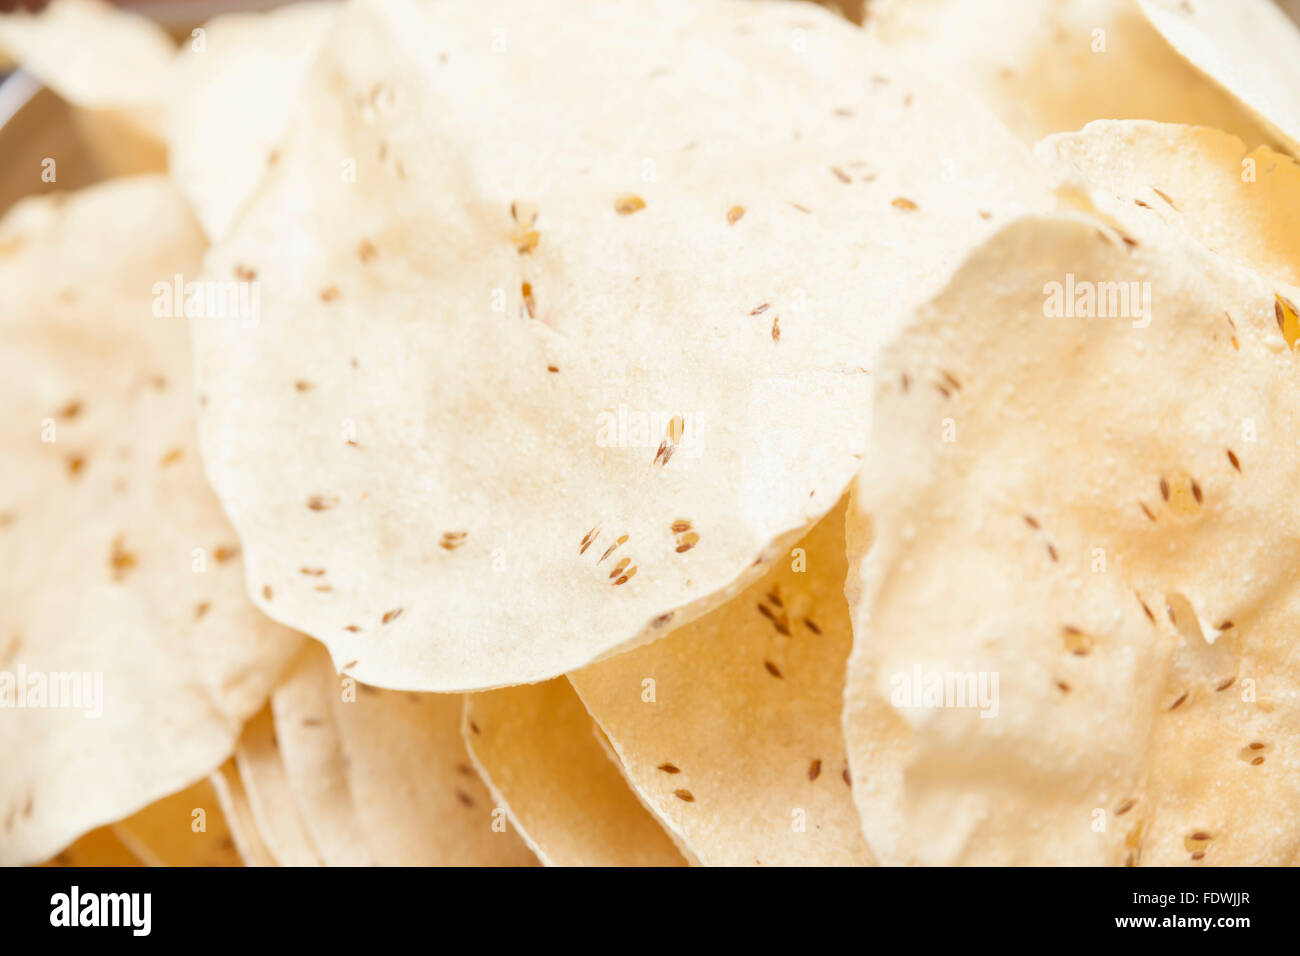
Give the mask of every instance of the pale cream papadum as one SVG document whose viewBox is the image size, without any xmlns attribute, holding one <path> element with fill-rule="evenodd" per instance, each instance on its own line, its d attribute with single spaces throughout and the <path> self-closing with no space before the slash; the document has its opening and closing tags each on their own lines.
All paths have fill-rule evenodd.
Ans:
<svg viewBox="0 0 1300 956">
<path fill-rule="evenodd" d="M 164 170 L 167 161 L 163 146 L 164 104 L 172 85 L 169 78 L 176 47 L 163 28 L 147 17 L 100 0 L 52 0 L 37 15 L 22 10 L 0 15 L 0 62 L 8 57 L 74 107 L 72 115 L 81 144 L 103 175 L 123 175 Z M 58 162 L 75 158 L 58 155 L 45 158 Z"/>
<path fill-rule="evenodd" d="M 337 667 L 370 684 L 442 692 L 546 679 L 683 624 L 736 593 L 835 503 L 860 462 L 875 350 L 914 302 L 938 287 L 961 253 L 1012 211 L 1046 204 L 1037 166 L 979 105 L 904 68 L 854 26 L 808 4 L 599 2 L 578 19 L 529 3 L 432 4 L 356 2 L 340 12 L 299 94 L 300 112 L 256 196 L 206 263 L 210 278 L 255 281 L 261 293 L 258 324 L 194 320 L 206 470 L 246 546 L 249 593 L 265 612 L 324 641 Z"/>
<path fill-rule="evenodd" d="M 301 2 L 258 13 L 227 13 L 207 22 L 183 44 L 169 74 L 166 128 L 169 174 L 184 193 L 210 240 L 224 235 L 260 181 L 267 166 L 277 162 L 276 151 L 297 101 L 297 89 L 339 4 L 332 2 Z"/>
<path fill-rule="evenodd" d="M 209 776 L 209 781 L 215 791 L 228 825 L 235 848 L 245 865 L 257 867 L 280 865 L 277 857 L 273 854 L 265 840 L 253 810 L 251 801 L 234 758 L 230 758 Z"/>
<path fill-rule="evenodd" d="M 535 865 L 536 860 L 491 797 L 470 762 L 460 731 L 463 702 L 460 695 L 397 693 L 359 684 L 354 679 L 336 674 L 325 651 L 314 644 L 305 650 L 271 698 L 276 740 L 292 792 L 313 845 L 326 865 Z"/>
<path fill-rule="evenodd" d="M 234 760 L 240 786 L 245 795 L 250 817 L 269 854 L 280 866 L 321 866 L 322 860 L 312 841 L 292 790 L 276 740 L 273 717 L 269 705 L 246 724 L 235 751 Z"/>
<path fill-rule="evenodd" d="M 1149 21 L 1190 64 L 1221 86 L 1292 152 L 1300 155 L 1300 31 L 1273 0 L 1136 0 Z"/>
<path fill-rule="evenodd" d="M 1300 767 L 1295 754 L 1297 684 L 1294 665 L 1300 537 L 1288 492 L 1300 477 L 1292 387 L 1300 367 L 1277 322 L 1281 297 L 1294 301 L 1295 289 L 1226 262 L 1157 219 L 1125 233 L 1079 218 L 1025 218 L 977 250 L 889 349 L 879 370 L 872 447 L 855 489 L 849 529 L 869 522 L 875 544 L 852 548 L 848 589 L 856 633 L 846 696 L 845 732 L 864 833 L 882 863 L 1277 864 L 1294 861 L 1299 847 Z"/>
<path fill-rule="evenodd" d="M 186 323 L 166 294 L 178 274 L 192 281 L 205 243 L 175 190 L 161 176 L 120 180 L 71 195 L 25 199 L 0 220 L 0 285 L 7 305 L 0 315 L 0 399 L 7 410 L 0 427 L 6 470 L 0 489 L 0 549 L 6 557 L 0 590 L 0 764 L 0 864 L 39 862 L 99 825 L 117 820 L 206 776 L 230 754 L 243 721 L 258 709 L 303 638 L 260 615 L 244 594 L 238 541 L 203 478 L 194 441 L 193 397 Z"/>
<path fill-rule="evenodd" d="M 844 671 L 853 638 L 843 588 L 846 569 L 843 507 L 835 508 L 740 596 L 661 640 L 568 675 L 623 764 L 629 780 L 692 856 L 705 865 L 862 865 L 873 861 L 859 829 L 841 727 Z"/>
<path fill-rule="evenodd" d="M 1229 94 L 1186 62 L 1145 16 L 1135 0 L 875 0 L 865 24 L 870 33 L 898 55 L 931 66 L 980 97 L 1013 130 L 1029 143 L 1052 133 L 1072 131 L 1098 119 L 1141 119 L 1212 126 L 1234 133 L 1253 146 L 1274 141 L 1273 135 Z"/>
<path fill-rule="evenodd" d="M 593 722 L 568 681 L 558 677 L 546 682 L 465 695 L 463 731 L 466 747 L 500 807 L 504 807 L 530 847 L 545 864 L 559 866 L 681 866 L 687 863 L 670 837 L 630 789 L 617 764 L 605 751 Z"/>
<path fill-rule="evenodd" d="M 1139 232 L 1151 225 L 1168 224 L 1230 262 L 1295 286 L 1300 280 L 1300 166 L 1291 157 L 1262 146 L 1250 150 L 1239 138 L 1216 129 L 1135 121 L 1092 123 L 1080 131 L 1048 137 L 1037 146 L 1037 155 L 1060 176 L 1062 189 L 1086 194 L 1086 200 L 1098 213 Z"/>
</svg>

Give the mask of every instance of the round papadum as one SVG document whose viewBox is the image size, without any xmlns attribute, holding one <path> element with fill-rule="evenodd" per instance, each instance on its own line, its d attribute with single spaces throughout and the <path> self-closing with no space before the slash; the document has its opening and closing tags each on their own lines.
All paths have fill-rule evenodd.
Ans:
<svg viewBox="0 0 1300 956">
<path fill-rule="evenodd" d="M 1065 186 L 1077 186 L 1088 194 L 1098 212 L 1137 233 L 1153 222 L 1175 227 L 1220 256 L 1269 278 L 1300 286 L 1300 166 L 1287 155 L 1262 146 L 1249 151 L 1240 139 L 1215 129 L 1134 121 L 1092 123 L 1079 132 L 1048 137 L 1036 147 L 1041 160 L 1060 171 Z"/>
<path fill-rule="evenodd" d="M 53 0 L 37 15 L 21 11 L 0 16 L 0 60 L 6 54 L 77 109 L 72 114 L 83 145 L 89 150 L 102 174 L 119 175 L 164 170 L 166 158 L 162 142 L 164 103 L 171 85 L 167 80 L 176 48 L 161 26 L 143 16 L 98 0 Z M 70 158 L 55 156 L 56 162 Z"/>
<path fill-rule="evenodd" d="M 269 706 L 248 722 L 237 745 L 234 756 L 240 783 L 246 797 L 250 815 L 270 855 L 282 866 L 320 866 L 322 861 L 314 846 L 293 794 L 276 741 L 272 715 Z"/>
<path fill-rule="evenodd" d="M 1300 156 L 1300 30 L 1272 0 L 1138 0 L 1143 13 L 1179 54 L 1233 96 L 1285 145 L 1295 155 Z"/>
<path fill-rule="evenodd" d="M 217 794 L 210 779 L 203 779 L 183 790 L 155 802 L 115 825 L 114 831 L 139 859 L 152 866 L 187 866 L 222 867 L 241 866 L 243 862 Z"/>
<path fill-rule="evenodd" d="M 1218 259 L 1169 227 L 1126 238 L 1083 217 L 1018 221 L 973 254 L 942 293 L 921 309 L 881 362 L 869 463 L 856 485 L 849 527 L 870 524 L 875 539 L 869 551 L 850 541 L 849 593 L 855 636 L 846 696 L 845 733 L 864 832 L 881 862 L 941 864 L 1276 864 L 1294 861 L 1300 846 L 1300 759 L 1297 755 L 1300 520 L 1291 500 L 1300 480 L 1295 392 L 1300 363 L 1275 322 L 1278 296 L 1296 293 Z"/>
<path fill-rule="evenodd" d="M 0 427 L 6 471 L 0 497 L 0 715 L 0 864 L 44 860 L 90 828 L 116 820 L 203 777 L 229 755 L 243 720 L 256 711 L 302 638 L 260 615 L 244 595 L 238 544 L 203 477 L 194 441 L 189 349 L 184 318 L 170 312 L 154 285 L 193 275 L 203 248 L 201 233 L 171 185 L 161 176 L 118 181 L 75 194 L 24 200 L 0 220 L 0 400 L 7 410 Z"/>
<path fill-rule="evenodd" d="M 845 669 L 852 638 L 843 585 L 846 570 L 843 507 L 837 507 L 741 595 L 660 641 L 570 674 L 571 680 L 623 764 L 630 782 L 691 854 L 705 865 L 858 865 L 871 863 L 852 798 L 841 724 Z"/>
<path fill-rule="evenodd" d="M 740 589 L 838 499 L 860 462 L 874 348 L 918 297 L 936 289 L 961 253 L 1011 210 L 1047 202 L 1036 162 L 976 103 L 903 70 L 855 27 L 811 5 L 720 1 L 598 2 L 573 19 L 532 3 L 439 4 L 358 1 L 341 12 L 302 91 L 303 110 L 253 203 L 206 263 L 211 277 L 253 276 L 261 291 L 260 325 L 194 321 L 206 468 L 250 555 L 248 590 L 270 616 L 302 627 L 327 644 L 337 667 L 373 685 L 446 691 L 542 680 L 686 622 Z"/>
<path fill-rule="evenodd" d="M 174 63 L 166 119 L 169 174 L 186 196 L 210 240 L 223 236 L 259 183 L 268 165 L 276 162 L 276 151 L 297 100 L 297 90 L 338 5 L 332 2 L 293 3 L 264 13 L 230 13 L 205 23 L 199 36 L 188 39 Z"/>
<path fill-rule="evenodd" d="M 327 653 L 314 644 L 301 655 L 289 677 L 272 695 L 276 734 L 288 777 L 314 845 L 327 865 L 533 865 L 537 862 L 516 833 L 494 814 L 492 798 L 471 764 L 460 731 L 463 702 L 460 696 L 387 692 L 335 674 Z"/>
<path fill-rule="evenodd" d="M 328 866 L 370 866 L 378 862 L 367 844 L 348 785 L 346 758 L 333 710 L 333 699 L 341 693 L 338 679 L 326 655 L 315 646 L 305 647 L 271 697 L 275 737 L 293 797 L 306 829 L 323 863 Z"/>
<path fill-rule="evenodd" d="M 1078 129 L 1093 120 L 1131 118 L 1208 125 L 1231 131 L 1253 145 L 1273 139 L 1237 102 L 1190 66 L 1147 21 L 1133 0 L 876 0 L 865 23 L 871 33 L 898 54 L 912 61 L 928 63 L 982 98 L 1024 140 L 1031 143 L 1048 134 Z"/>
<path fill-rule="evenodd" d="M 629 788 L 614 760 L 604 751 L 590 717 L 568 681 L 558 678 L 546 682 L 465 695 L 463 737 L 475 764 L 498 803 L 504 807 L 530 847 L 545 864 L 559 866 L 681 866 L 687 864 L 672 840 Z"/>
</svg>

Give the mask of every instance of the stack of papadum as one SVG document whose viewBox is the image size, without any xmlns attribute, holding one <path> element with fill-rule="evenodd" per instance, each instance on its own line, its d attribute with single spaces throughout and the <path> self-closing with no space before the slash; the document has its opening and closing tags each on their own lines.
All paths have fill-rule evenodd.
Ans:
<svg viewBox="0 0 1300 956">
<path fill-rule="evenodd" d="M 174 41 L 150 21 L 86 0 L 55 0 L 43 13 L 0 16 L 0 50 L 71 104 L 96 163 L 131 174 L 70 194 L 40 168 L 0 223 L 4 480 L 0 484 L 0 863 L 75 865 L 512 865 L 1287 864 L 1300 854 L 1300 551 L 1300 357 L 1300 31 L 1267 0 L 897 0 L 819 5 L 785 0 L 355 0 L 224 15 Z"/>
</svg>

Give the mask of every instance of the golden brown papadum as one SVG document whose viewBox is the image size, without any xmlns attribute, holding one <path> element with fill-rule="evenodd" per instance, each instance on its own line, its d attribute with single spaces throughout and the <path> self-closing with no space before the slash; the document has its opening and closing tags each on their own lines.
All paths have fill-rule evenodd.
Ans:
<svg viewBox="0 0 1300 956">
<path fill-rule="evenodd" d="M 279 752 L 271 711 L 268 706 L 246 724 L 237 745 L 234 756 L 240 783 L 245 794 L 250 814 L 270 855 L 282 866 L 320 866 L 322 861 L 311 839 L 295 798 Z"/>
<path fill-rule="evenodd" d="M 865 24 L 872 35 L 905 59 L 928 64 L 977 95 L 1029 144 L 1048 134 L 1079 129 L 1093 120 L 1130 118 L 1205 125 L 1228 130 L 1253 145 L 1274 140 L 1236 101 L 1186 63 L 1150 23 L 1133 0 L 874 0 Z"/>
<path fill-rule="evenodd" d="M 268 165 L 276 162 L 276 151 L 297 100 L 297 89 L 339 4 L 331 2 L 293 3 L 267 12 L 224 14 L 204 24 L 200 35 L 184 42 L 169 79 L 170 94 L 166 119 L 169 174 L 188 199 L 207 235 L 214 240 L 224 235 L 260 181 Z"/>
<path fill-rule="evenodd" d="M 853 546 L 848 588 L 856 633 L 846 696 L 845 732 L 864 833 L 881 862 L 941 864 L 1276 864 L 1293 862 L 1300 847 L 1300 762 L 1296 758 L 1299 529 L 1287 492 L 1300 478 L 1296 414 L 1289 395 L 1300 366 L 1276 322 L 1279 297 L 1296 291 L 1225 263 L 1169 226 L 1126 237 L 1091 219 L 1030 218 L 1007 227 L 970 257 L 943 292 L 919 311 L 881 363 L 871 448 L 850 509 L 850 528 L 869 523 L 876 538 L 869 551 Z M 1150 283 L 1150 307 L 1120 315 L 1118 283 Z M 1107 318 L 1082 317 L 1086 288 L 1105 296 Z M 1050 304 L 1068 281 L 1074 290 L 1072 315 Z M 982 701 L 970 693 L 982 675 L 989 692 Z M 935 678 L 951 692 L 926 698 Z"/>
<path fill-rule="evenodd" d="M 77 675 L 59 702 L 74 703 L 73 684 L 85 691 L 78 706 L 0 707 L 0 863 L 35 862 L 49 857 L 84 832 L 123 817 L 204 777 L 230 753 L 243 720 L 256 711 L 302 638 L 259 615 L 244 594 L 238 543 L 203 478 L 195 448 L 188 336 L 183 318 L 154 315 L 154 284 L 193 275 L 204 245 L 197 226 L 170 184 L 159 176 L 117 181 L 74 194 L 24 200 L 0 220 L 0 399 L 7 411 L 0 426 L 7 475 L 0 487 L 0 551 L 6 558 L 0 583 L 0 696 L 26 681 L 58 686 L 60 675 Z"/>
<path fill-rule="evenodd" d="M 385 692 L 336 675 L 325 651 L 312 644 L 297 661 L 293 672 L 272 696 L 276 735 L 285 768 L 313 843 L 327 865 L 534 865 L 535 859 L 512 828 L 493 828 L 492 799 L 471 765 L 460 735 L 461 701 L 459 696 Z"/>
<path fill-rule="evenodd" d="M 213 788 L 226 819 L 236 850 L 246 866 L 275 866 L 279 863 L 266 844 L 253 813 L 249 797 L 243 785 L 235 760 L 231 758 L 209 776 L 209 781 Z"/>
<path fill-rule="evenodd" d="M 47 867 L 139 867 L 143 864 L 118 837 L 110 825 L 88 832 L 40 866 Z"/>
<path fill-rule="evenodd" d="M 1235 98 L 1295 155 L 1300 155 L 1300 30 L 1277 4 L 1268 0 L 1137 0 L 1144 14 L 1179 54 Z"/>
<path fill-rule="evenodd" d="M 852 798 L 841 724 L 845 667 L 852 639 L 843 586 L 846 571 L 843 506 L 835 508 L 743 594 L 663 640 L 570 674 L 571 681 L 622 761 L 630 781 L 688 851 L 706 865 L 851 865 L 871 863 Z"/>
<path fill-rule="evenodd" d="M 470 755 L 498 804 L 505 809 L 533 851 L 548 866 L 684 866 L 686 862 L 673 841 L 635 795 L 596 737 L 590 716 L 567 680 L 559 679 L 465 696 L 463 733 Z"/>
<path fill-rule="evenodd" d="M 859 464 L 874 352 L 913 301 L 937 288 L 962 252 L 1012 210 L 1046 204 L 1037 166 L 980 106 L 901 67 L 857 28 L 811 5 L 720 0 L 594 3 L 583 18 L 564 18 L 531 3 L 436 4 L 358 0 L 341 12 L 301 93 L 302 112 L 254 201 L 206 263 L 210 277 L 256 276 L 263 313 L 257 329 L 195 320 L 206 466 L 250 557 L 249 593 L 269 615 L 304 628 L 328 645 L 336 666 L 373 685 L 445 692 L 545 679 L 687 622 L 741 589 L 836 501 Z"/>
<path fill-rule="evenodd" d="M 147 865 L 177 867 L 222 867 L 239 866 L 243 863 L 213 784 L 205 778 L 183 790 L 157 801 L 114 825 L 113 830 L 126 846 Z"/>
<path fill-rule="evenodd" d="M 1078 132 L 1049 137 L 1037 146 L 1038 157 L 1061 173 L 1063 187 L 1084 191 L 1098 212 L 1136 232 L 1153 223 L 1173 226 L 1227 260 L 1283 282 L 1300 285 L 1300 186 L 1300 166 L 1287 155 L 1262 146 L 1250 151 L 1240 139 L 1216 129 L 1132 121 L 1093 123 Z"/>
</svg>

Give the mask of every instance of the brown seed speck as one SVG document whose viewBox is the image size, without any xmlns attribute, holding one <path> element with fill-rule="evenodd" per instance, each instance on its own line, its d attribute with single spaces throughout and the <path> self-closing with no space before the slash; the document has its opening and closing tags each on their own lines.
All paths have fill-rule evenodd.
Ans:
<svg viewBox="0 0 1300 956">
<path fill-rule="evenodd" d="M 1235 681 L 1235 675 L 1227 678 L 1215 686 L 1215 691 L 1218 692 L 1228 689 Z"/>
<path fill-rule="evenodd" d="M 265 600 L 269 601 L 272 599 L 273 593 L 272 588 L 268 585 L 264 585 L 262 589 L 262 594 Z"/>
<path fill-rule="evenodd" d="M 332 285 L 322 290 L 319 294 L 320 302 L 329 303 L 338 300 L 341 294 L 337 286 Z"/>
<path fill-rule="evenodd" d="M 180 448 L 171 448 L 160 460 L 159 466 L 165 468 L 179 461 L 182 456 L 182 452 Z"/>
<path fill-rule="evenodd" d="M 1201 488 L 1197 482 L 1193 480 L 1191 483 L 1191 489 L 1195 500 L 1197 504 L 1203 503 L 1203 493 Z"/>
<path fill-rule="evenodd" d="M 831 166 L 830 169 L 831 173 L 841 182 L 848 185 L 852 180 L 843 170 L 836 166 Z"/>
<path fill-rule="evenodd" d="M 195 608 L 195 616 L 196 620 L 204 617 L 210 608 L 210 602 L 199 602 Z"/>
<path fill-rule="evenodd" d="M 1049 557 L 1054 562 L 1058 562 L 1058 555 L 1054 545 L 1049 542 L 1046 546 Z"/>
<path fill-rule="evenodd" d="M 914 211 L 918 209 L 917 204 L 911 200 L 904 197 L 898 197 L 892 200 L 891 205 L 895 208 L 904 211 Z"/>
<path fill-rule="evenodd" d="M 693 795 L 689 790 L 681 789 L 674 790 L 674 796 L 685 802 L 694 802 L 695 799 Z"/>
<path fill-rule="evenodd" d="M 811 210 L 801 204 L 792 202 L 791 205 L 797 210 L 803 213 L 807 214 L 811 214 Z"/>
<path fill-rule="evenodd" d="M 822 761 L 819 759 L 814 759 L 809 766 L 808 775 L 808 779 L 811 781 L 815 781 L 820 775 L 822 767 Z"/>
<path fill-rule="evenodd" d="M 383 614 L 381 619 L 381 623 L 387 625 L 402 615 L 404 609 L 400 607 L 388 611 Z"/>
<path fill-rule="evenodd" d="M 1171 207 L 1177 210 L 1177 207 L 1173 200 L 1163 191 L 1155 187 L 1151 187 L 1152 191 L 1155 193 Z"/>
<path fill-rule="evenodd" d="M 361 628 L 355 624 L 351 624 L 347 625 L 342 628 L 346 631 L 353 633 L 359 632 Z"/>
<path fill-rule="evenodd" d="M 749 314 L 752 316 L 758 315 L 764 312 L 770 307 L 770 303 L 763 303 L 753 309 Z"/>
<path fill-rule="evenodd" d="M 769 674 L 777 678 L 783 678 L 783 676 L 776 664 L 769 660 L 765 660 L 764 665 Z"/>
<path fill-rule="evenodd" d="M 624 216 L 633 214 L 646 207 L 646 203 L 642 198 L 636 195 L 630 194 L 618 197 L 615 201 L 614 208 L 617 213 Z"/>
<path fill-rule="evenodd" d="M 1182 705 L 1188 698 L 1188 692 L 1185 691 L 1177 698 L 1173 701 L 1167 709 L 1171 711 Z"/>
<path fill-rule="evenodd" d="M 456 789 L 456 795 L 458 799 L 464 806 L 472 808 L 475 804 L 473 798 L 462 790 Z"/>
<path fill-rule="evenodd" d="M 810 618 L 804 617 L 803 622 L 808 629 L 817 635 L 821 635 L 822 631 L 818 625 Z"/>
<path fill-rule="evenodd" d="M 219 564 L 223 564 L 237 556 L 239 552 L 238 546 L 218 545 L 214 550 L 213 554 L 215 559 Z"/>
<path fill-rule="evenodd" d="M 253 268 L 245 266 L 241 264 L 237 264 L 234 270 L 234 274 L 239 281 L 250 282 L 255 281 L 258 273 Z"/>
<path fill-rule="evenodd" d="M 676 553 L 684 553 L 692 549 L 699 542 L 699 535 L 694 532 L 688 532 L 677 537 L 678 543 L 676 549 Z"/>
<path fill-rule="evenodd" d="M 529 282 L 523 282 L 521 286 L 521 292 L 522 300 L 526 313 L 529 318 L 535 318 L 536 312 L 536 306 L 532 287 Z"/>
<path fill-rule="evenodd" d="M 66 404 L 57 412 L 57 416 L 61 418 L 74 419 L 78 417 L 82 410 L 83 406 L 79 400 L 72 400 Z"/>
<path fill-rule="evenodd" d="M 1155 516 L 1148 506 L 1143 502 L 1139 500 L 1139 505 L 1145 515 L 1153 522 L 1157 520 Z"/>
<path fill-rule="evenodd" d="M 1257 766 L 1262 764 L 1266 759 L 1262 756 L 1258 756 L 1253 759 L 1249 762 L 1253 766 Z"/>
<path fill-rule="evenodd" d="M 547 366 L 547 371 L 550 373 L 558 373 L 559 369 L 557 366 L 552 364 Z"/>
<path fill-rule="evenodd" d="M 624 534 L 619 537 L 602 555 L 597 564 L 601 563 L 607 558 L 619 547 L 628 540 L 628 535 Z"/>
<path fill-rule="evenodd" d="M 84 468 L 85 460 L 81 455 L 72 455 L 67 457 L 67 468 L 70 476 L 75 477 L 79 476 Z"/>
<path fill-rule="evenodd" d="M 331 509 L 339 503 L 339 499 L 335 496 L 323 495 L 313 495 L 307 499 L 307 506 L 310 510 L 317 511 L 323 511 Z"/>
<path fill-rule="evenodd" d="M 1160 479 L 1159 486 L 1161 496 L 1164 501 L 1168 502 L 1170 498 L 1170 488 L 1167 480 L 1163 475 Z"/>
<path fill-rule="evenodd" d="M 1023 517 L 1028 526 L 1036 530 L 1039 529 L 1040 525 L 1036 518 L 1026 514 Z"/>
<path fill-rule="evenodd" d="M 121 580 L 125 574 L 136 566 L 137 562 L 136 556 L 124 548 L 124 535 L 119 534 L 114 539 L 111 545 L 109 564 L 114 580 Z"/>
<path fill-rule="evenodd" d="M 300 573 L 307 576 L 318 577 L 325 575 L 325 569 L 321 568 L 312 568 L 303 566 L 305 567 L 300 567 Z"/>
<path fill-rule="evenodd" d="M 593 527 L 584 537 L 580 546 L 579 554 L 582 555 L 596 539 L 599 535 L 599 529 Z"/>
<path fill-rule="evenodd" d="M 1116 815 L 1122 815 L 1128 812 L 1136 803 L 1136 799 L 1130 798 L 1122 802 L 1115 812 Z"/>
<path fill-rule="evenodd" d="M 314 387 L 312 383 L 308 381 L 299 379 L 294 382 L 294 386 L 297 391 L 301 393 L 308 392 Z"/>
<path fill-rule="evenodd" d="M 1238 458 L 1232 450 L 1228 448 L 1227 452 L 1227 456 L 1233 468 L 1240 473 L 1242 471 Z"/>
<path fill-rule="evenodd" d="M 469 721 L 469 726 L 472 732 L 477 735 L 481 734 L 481 729 L 473 720 Z"/>
<path fill-rule="evenodd" d="M 851 786 L 851 775 L 849 770 L 846 766 L 842 773 L 842 779 L 845 784 Z"/>
<path fill-rule="evenodd" d="M 729 225 L 735 225 L 745 214 L 745 209 L 741 206 L 737 205 L 731 207 L 726 214 L 727 221 Z"/>
<path fill-rule="evenodd" d="M 663 772 L 670 774 L 676 774 L 680 772 L 680 769 L 672 763 L 665 763 L 658 766 L 658 769 Z"/>
</svg>

